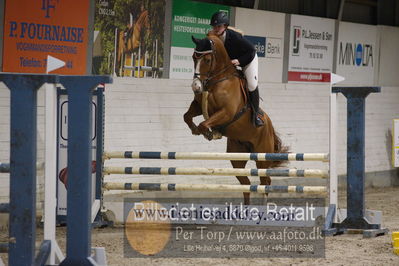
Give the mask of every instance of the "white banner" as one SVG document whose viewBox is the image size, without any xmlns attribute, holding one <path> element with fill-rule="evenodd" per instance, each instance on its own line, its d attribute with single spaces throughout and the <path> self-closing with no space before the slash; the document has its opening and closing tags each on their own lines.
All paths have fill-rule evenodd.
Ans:
<svg viewBox="0 0 399 266">
<path fill-rule="evenodd" d="M 288 75 L 288 82 L 330 82 L 330 72 L 332 72 L 335 23 L 333 19 L 328 19 L 295 15 L 291 15 L 289 50 Z"/>
<path fill-rule="evenodd" d="M 68 135 L 68 100 L 67 95 L 59 95 L 58 126 L 58 155 L 57 178 L 57 215 L 67 215 L 67 188 L 65 171 L 67 166 Z M 92 135 L 92 160 L 95 161 L 96 159 L 96 118 L 97 98 L 96 96 L 93 97 L 92 122 Z M 96 183 L 96 173 L 92 173 L 92 202 L 94 202 L 96 190 L 95 191 Z"/>
<path fill-rule="evenodd" d="M 369 25 L 359 24 L 344 22 L 340 22 L 339 29 L 336 61 L 337 65 L 336 73 L 346 77 L 344 84 L 359 85 L 366 85 L 371 86 L 375 84 L 374 73 L 378 53 L 376 43 L 377 45 L 377 27 Z"/>
<path fill-rule="evenodd" d="M 399 54 L 397 51 L 399 40 L 399 28 L 379 25 L 377 26 L 379 37 L 378 41 L 379 45 L 378 72 L 378 77 L 374 77 L 376 82 L 378 80 L 378 86 L 398 86 L 399 84 L 398 66 L 399 58 Z"/>
<path fill-rule="evenodd" d="M 281 83 L 283 70 L 284 46 L 285 18 L 286 14 L 259 10 L 253 10 L 245 8 L 236 8 L 235 23 L 235 27 L 243 31 L 245 37 L 253 43 L 257 51 L 259 63 L 259 82 L 274 82 Z"/>
<path fill-rule="evenodd" d="M 170 78 L 173 79 L 191 79 L 193 78 L 194 70 L 194 63 L 192 57 L 194 50 L 193 48 L 173 47 L 171 47 L 170 66 Z"/>
</svg>

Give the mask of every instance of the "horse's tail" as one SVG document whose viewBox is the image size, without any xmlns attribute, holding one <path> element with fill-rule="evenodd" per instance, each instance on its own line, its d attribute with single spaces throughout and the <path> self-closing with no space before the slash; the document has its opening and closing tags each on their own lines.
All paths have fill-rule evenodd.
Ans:
<svg viewBox="0 0 399 266">
<path fill-rule="evenodd" d="M 277 133 L 273 130 L 274 144 L 274 153 L 288 153 L 289 151 L 289 147 L 283 145 L 281 140 Z M 271 167 L 273 168 L 276 167 L 283 166 L 288 162 L 284 161 L 274 161 Z"/>
</svg>

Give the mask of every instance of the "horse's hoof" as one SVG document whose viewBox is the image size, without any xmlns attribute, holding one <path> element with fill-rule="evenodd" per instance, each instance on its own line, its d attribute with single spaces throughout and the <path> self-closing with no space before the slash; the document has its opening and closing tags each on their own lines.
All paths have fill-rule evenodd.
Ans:
<svg viewBox="0 0 399 266">
<path fill-rule="evenodd" d="M 203 134 L 206 139 L 210 141 L 213 140 L 213 136 L 212 132 L 208 131 L 209 132 L 206 132 Z"/>
<path fill-rule="evenodd" d="M 217 140 L 222 138 L 222 134 L 221 133 L 216 131 L 216 133 L 214 130 L 213 135 L 213 140 Z"/>
</svg>

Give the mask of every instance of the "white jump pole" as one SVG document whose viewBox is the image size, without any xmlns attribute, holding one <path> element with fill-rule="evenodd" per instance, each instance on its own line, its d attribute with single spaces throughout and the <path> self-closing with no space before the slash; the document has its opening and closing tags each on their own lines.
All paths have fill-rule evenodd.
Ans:
<svg viewBox="0 0 399 266">
<path fill-rule="evenodd" d="M 45 84 L 45 177 L 44 218 L 44 240 L 51 240 L 51 251 L 48 259 L 47 264 L 52 265 L 56 265 L 65 259 L 56 241 L 56 186 L 57 174 L 56 167 L 57 149 L 56 145 L 57 141 L 57 90 L 55 84 Z M 46 74 L 65 65 L 65 62 L 53 57 L 49 56 L 47 58 L 47 67 Z"/>
<path fill-rule="evenodd" d="M 117 50 L 118 34 L 118 28 L 115 28 L 115 32 L 114 37 L 115 37 L 114 44 L 114 50 L 113 67 L 113 76 L 117 76 L 116 71 L 117 54 Z"/>
<path fill-rule="evenodd" d="M 131 54 L 131 65 L 132 69 L 130 75 L 132 77 L 136 76 L 135 75 L 135 57 L 133 51 Z M 132 13 L 129 13 L 130 19 L 130 27 L 134 29 L 134 18 Z M 125 70 L 126 66 L 126 62 L 123 62 L 124 68 Z"/>
</svg>

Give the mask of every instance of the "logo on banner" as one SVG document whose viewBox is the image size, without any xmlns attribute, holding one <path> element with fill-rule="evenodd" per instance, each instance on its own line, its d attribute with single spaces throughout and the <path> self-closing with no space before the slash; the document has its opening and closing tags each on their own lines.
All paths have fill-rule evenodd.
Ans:
<svg viewBox="0 0 399 266">
<path fill-rule="evenodd" d="M 45 11 L 45 16 L 46 18 L 50 18 L 50 11 L 51 9 L 55 9 L 56 5 L 52 3 L 56 1 L 48 0 L 42 0 L 42 5 L 41 9 Z"/>
<path fill-rule="evenodd" d="M 266 52 L 266 57 L 269 58 L 281 58 L 282 56 L 282 39 L 280 38 L 267 37 Z"/>
<path fill-rule="evenodd" d="M 88 40 L 88 31 L 89 1 L 71 0 L 67 1 L 63 0 L 14 0 L 10 1 L 6 1 L 4 16 L 3 67 L 2 71 L 6 72 L 29 73 L 42 73 L 46 72 L 48 55 L 65 62 L 65 67 L 61 69 L 56 68 L 59 74 L 82 74 L 86 73 L 86 59 Z M 79 4 L 79 8 L 75 8 L 75 4 Z"/>
<path fill-rule="evenodd" d="M 373 47 L 371 44 L 349 43 L 344 44 L 340 41 L 338 62 L 340 65 L 359 66 L 364 66 L 366 67 L 370 65 L 373 67 Z"/>
<path fill-rule="evenodd" d="M 253 44 L 256 50 L 258 58 L 259 57 L 265 57 L 266 47 L 266 38 L 264 37 L 255 36 L 245 35 L 244 37 Z"/>
<path fill-rule="evenodd" d="M 299 56 L 300 52 L 300 47 L 301 31 L 301 27 L 299 26 L 294 26 L 293 29 L 293 42 L 292 55 L 295 56 Z"/>
</svg>

